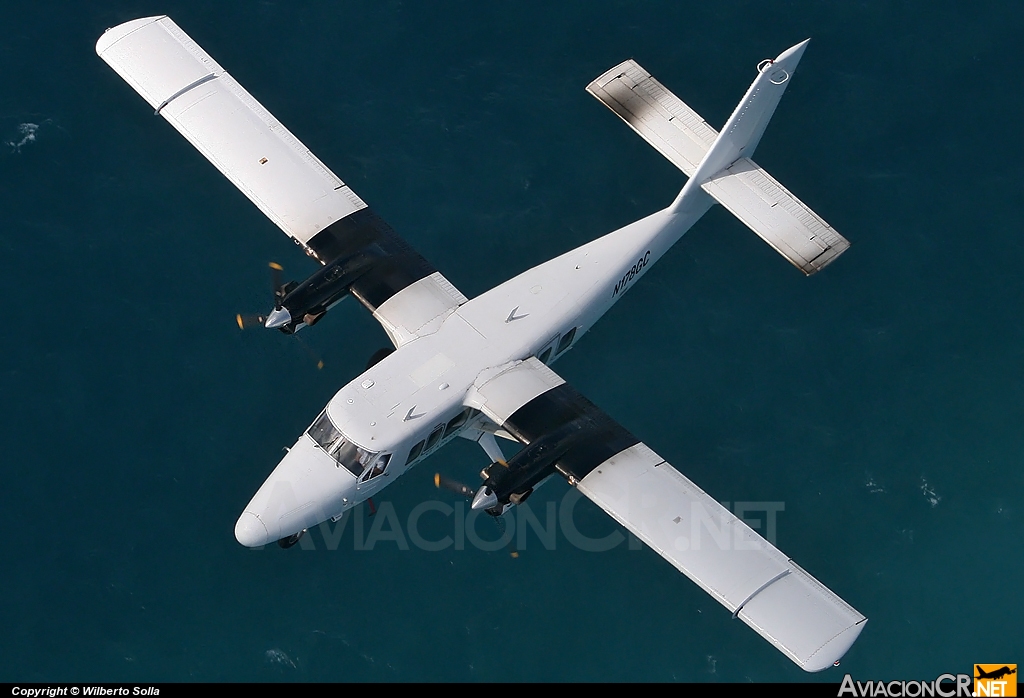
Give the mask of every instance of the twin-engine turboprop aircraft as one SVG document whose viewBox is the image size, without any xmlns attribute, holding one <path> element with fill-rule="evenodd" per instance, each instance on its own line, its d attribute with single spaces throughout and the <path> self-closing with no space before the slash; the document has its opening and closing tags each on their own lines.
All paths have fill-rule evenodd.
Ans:
<svg viewBox="0 0 1024 698">
<path fill-rule="evenodd" d="M 167 16 L 133 20 L 108 30 L 97 42 L 97 53 L 289 236 L 322 266 L 304 282 L 277 287 L 275 307 L 263 323 L 290 333 L 319 320 L 331 306 L 350 294 L 374 314 L 395 348 L 338 392 L 277 466 L 240 515 L 234 532 L 241 545 L 255 547 L 282 540 L 294 542 L 307 528 L 344 514 L 458 436 L 478 441 L 491 460 L 472 506 L 497 516 L 525 500 L 542 481 L 558 473 L 806 671 L 821 671 L 840 659 L 862 631 L 866 618 L 786 557 L 550 369 L 717 200 L 808 276 L 821 269 L 849 247 L 846 240 L 750 159 L 806 47 L 805 41 L 758 65 L 756 79 L 720 133 L 631 59 L 610 69 L 586 89 L 690 177 L 669 207 L 525 272 L 470 301 L 396 233 Z M 688 540 L 691 522 L 713 520 L 724 535 L 702 545 Z M 506 461 L 494 436 L 517 441 L 523 447 Z"/>
</svg>

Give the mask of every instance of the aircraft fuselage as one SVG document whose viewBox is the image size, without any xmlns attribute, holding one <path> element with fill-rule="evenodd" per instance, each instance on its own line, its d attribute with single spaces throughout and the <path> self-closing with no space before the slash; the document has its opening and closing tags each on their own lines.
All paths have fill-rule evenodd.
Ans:
<svg viewBox="0 0 1024 698">
<path fill-rule="evenodd" d="M 460 306 L 442 322 L 437 331 L 408 342 L 339 390 L 326 407 L 327 418 L 365 462 L 345 467 L 331 452 L 331 441 L 304 432 L 268 478 L 237 521 L 236 538 L 252 548 L 278 540 L 341 514 L 374 494 L 458 434 L 481 425 L 487 419 L 473 408 L 472 387 L 482 372 L 535 356 L 549 365 L 567 351 L 714 203 L 703 195 L 683 211 L 662 210 L 531 269 Z"/>
</svg>

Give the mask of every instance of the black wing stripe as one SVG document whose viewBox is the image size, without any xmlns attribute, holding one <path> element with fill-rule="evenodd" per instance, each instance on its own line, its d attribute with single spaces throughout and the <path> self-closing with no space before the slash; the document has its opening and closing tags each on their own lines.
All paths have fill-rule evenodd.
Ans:
<svg viewBox="0 0 1024 698">
<path fill-rule="evenodd" d="M 579 480 L 608 459 L 641 441 L 566 382 L 534 398 L 521 407 L 507 419 L 501 427 L 529 445 L 513 458 L 509 465 L 523 454 L 526 458 L 531 451 L 530 445 L 540 442 L 552 445 L 558 450 L 566 449 L 557 460 L 558 470 Z"/>
<path fill-rule="evenodd" d="M 370 208 L 366 207 L 336 221 L 309 240 L 307 244 L 319 261 L 326 265 L 359 257 L 370 260 L 350 287 L 351 292 L 372 312 L 390 298 L 408 286 L 436 272 L 436 268 L 418 253 Z"/>
</svg>

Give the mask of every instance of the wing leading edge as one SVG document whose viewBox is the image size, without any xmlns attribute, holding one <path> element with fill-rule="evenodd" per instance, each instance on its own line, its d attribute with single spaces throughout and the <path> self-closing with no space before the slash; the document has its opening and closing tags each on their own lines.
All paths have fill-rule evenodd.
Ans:
<svg viewBox="0 0 1024 698">
<path fill-rule="evenodd" d="M 822 671 L 837 662 L 857 639 L 867 619 L 665 461 L 538 360 L 534 358 L 482 374 L 466 402 L 479 409 L 495 423 L 527 445 L 501 468 L 489 468 L 493 473 L 488 482 L 500 502 L 521 501 L 538 482 L 555 470 L 615 519 L 806 671 Z"/>
<path fill-rule="evenodd" d="M 349 290 L 378 318 L 398 346 L 467 301 L 427 260 L 422 257 L 191 38 L 166 15 L 133 20 L 107 30 L 97 42 L 96 53 L 265 214 L 312 257 L 325 265 L 335 264 L 355 277 Z M 399 303 L 387 303 L 398 295 L 414 296 Z"/>
</svg>

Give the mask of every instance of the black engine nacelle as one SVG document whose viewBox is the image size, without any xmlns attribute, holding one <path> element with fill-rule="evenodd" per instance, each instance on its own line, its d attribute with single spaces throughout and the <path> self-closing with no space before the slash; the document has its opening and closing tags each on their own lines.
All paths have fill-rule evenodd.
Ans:
<svg viewBox="0 0 1024 698">
<path fill-rule="evenodd" d="M 292 322 L 279 328 L 290 335 L 301 321 L 309 327 L 321 319 L 329 307 L 340 300 L 349 293 L 351 285 L 365 273 L 380 256 L 374 249 L 360 251 L 348 257 L 338 259 L 322 267 L 300 283 L 291 282 L 278 292 L 278 304 L 289 312 Z"/>
<path fill-rule="evenodd" d="M 567 451 L 570 445 L 570 439 L 556 433 L 538 439 L 521 450 L 506 463 L 499 461 L 491 464 L 480 473 L 484 482 L 473 505 L 494 502 L 485 509 L 495 515 L 501 515 L 509 504 L 518 505 L 527 499 L 539 483 L 554 473 L 557 460 Z"/>
</svg>

